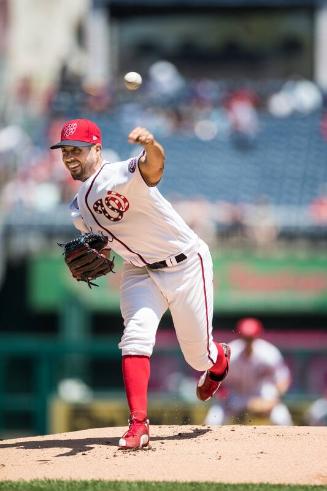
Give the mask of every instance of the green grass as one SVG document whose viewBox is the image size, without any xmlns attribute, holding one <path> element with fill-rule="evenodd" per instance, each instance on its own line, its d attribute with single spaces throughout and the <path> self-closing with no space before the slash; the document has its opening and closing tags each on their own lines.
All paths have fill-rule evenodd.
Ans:
<svg viewBox="0 0 327 491">
<path fill-rule="evenodd" d="M 293 485 L 255 484 L 230 484 L 202 482 L 191 482 L 187 483 L 175 482 L 128 482 L 87 480 L 83 481 L 41 480 L 35 480 L 26 482 L 22 481 L 15 482 L 9 481 L 0 482 L 0 490 L 3 491 L 284 491 L 311 491 L 316 490 L 321 491 L 327 489 L 327 486 Z"/>
</svg>

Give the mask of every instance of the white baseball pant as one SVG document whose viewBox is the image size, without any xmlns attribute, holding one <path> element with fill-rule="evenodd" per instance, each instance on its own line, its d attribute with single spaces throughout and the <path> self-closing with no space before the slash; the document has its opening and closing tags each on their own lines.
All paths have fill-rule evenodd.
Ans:
<svg viewBox="0 0 327 491">
<path fill-rule="evenodd" d="M 124 265 L 121 287 L 121 310 L 124 321 L 124 332 L 119 346 L 122 351 L 122 355 L 142 355 L 151 356 L 155 342 L 156 333 L 161 317 L 168 308 L 171 313 L 178 341 L 185 359 L 190 366 L 196 370 L 203 371 L 208 369 L 216 362 L 218 351 L 212 337 L 213 291 L 213 270 L 211 254 L 207 245 L 201 239 L 199 249 L 189 254 L 186 260 L 174 266 L 156 270 L 152 270 L 147 267 L 137 267 L 130 264 Z"/>
</svg>

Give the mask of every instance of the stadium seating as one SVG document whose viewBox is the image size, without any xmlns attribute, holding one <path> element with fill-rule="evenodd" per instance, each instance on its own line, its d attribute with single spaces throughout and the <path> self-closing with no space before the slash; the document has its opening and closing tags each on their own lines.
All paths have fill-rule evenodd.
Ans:
<svg viewBox="0 0 327 491">
<path fill-rule="evenodd" d="M 318 195 L 321 184 L 327 182 L 326 143 L 322 138 L 319 131 L 320 113 L 305 115 L 294 115 L 290 117 L 278 119 L 265 113 L 260 113 L 260 130 L 255 143 L 247 149 L 240 149 L 234 145 L 228 135 L 218 136 L 210 141 L 203 141 L 194 136 L 174 135 L 160 138 L 167 151 L 166 175 L 160 187 L 165 194 L 187 198 L 201 196 L 211 201 L 222 200 L 232 202 L 255 203 L 263 194 L 273 205 L 307 206 Z M 123 158 L 129 157 L 131 149 L 126 145 L 126 131 L 120 118 L 113 114 L 110 118 L 100 121 L 104 129 L 105 141 Z"/>
</svg>

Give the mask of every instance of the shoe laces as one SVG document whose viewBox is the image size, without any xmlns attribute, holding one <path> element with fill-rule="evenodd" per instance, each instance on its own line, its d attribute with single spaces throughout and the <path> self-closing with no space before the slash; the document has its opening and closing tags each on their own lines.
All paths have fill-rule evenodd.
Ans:
<svg viewBox="0 0 327 491">
<path fill-rule="evenodd" d="M 129 428 L 126 433 L 125 436 L 127 437 L 137 436 L 138 432 L 138 429 L 141 427 L 147 427 L 148 421 L 147 419 L 140 421 L 134 418 L 130 418 L 128 422 L 129 424 Z"/>
</svg>

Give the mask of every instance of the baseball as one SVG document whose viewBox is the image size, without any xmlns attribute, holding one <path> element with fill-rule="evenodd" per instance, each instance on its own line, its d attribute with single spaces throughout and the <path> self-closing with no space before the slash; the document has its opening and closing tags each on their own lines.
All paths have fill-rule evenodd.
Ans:
<svg viewBox="0 0 327 491">
<path fill-rule="evenodd" d="M 142 83 L 142 78 L 140 74 L 136 72 L 127 72 L 124 77 L 124 81 L 125 85 L 128 90 L 135 90 L 139 89 Z"/>
</svg>

